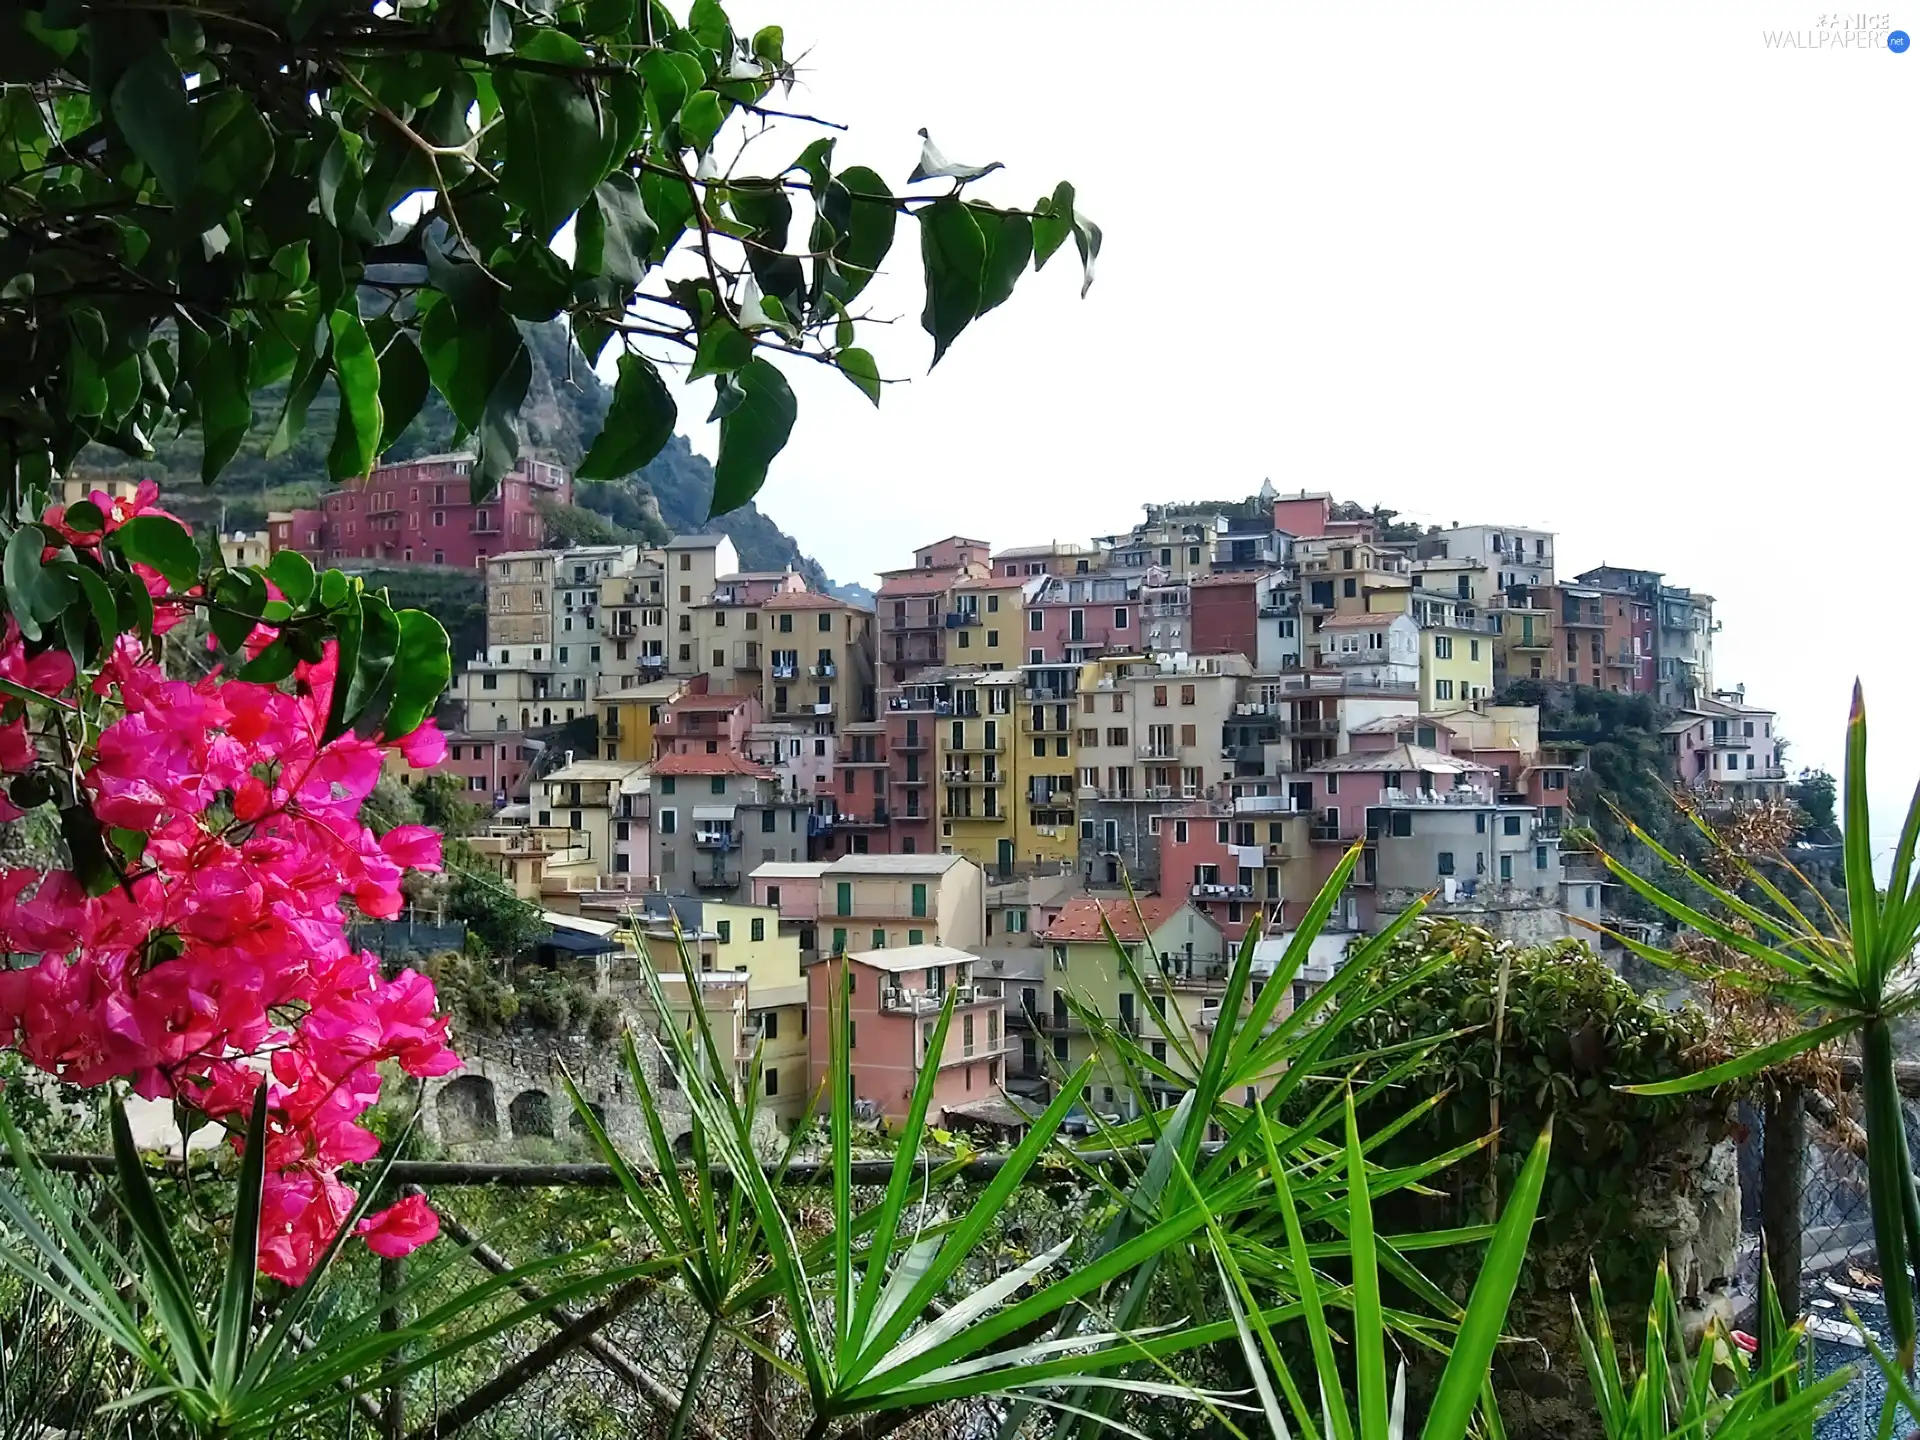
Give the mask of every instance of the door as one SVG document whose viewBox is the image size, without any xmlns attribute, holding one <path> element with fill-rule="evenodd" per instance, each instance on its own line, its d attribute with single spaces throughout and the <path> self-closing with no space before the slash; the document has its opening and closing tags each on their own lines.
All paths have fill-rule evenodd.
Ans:
<svg viewBox="0 0 1920 1440">
<path fill-rule="evenodd" d="M 1004 877 L 1010 876 L 1014 863 L 1014 842 L 1008 838 L 1000 838 L 997 844 L 997 857 L 999 873 Z"/>
<path fill-rule="evenodd" d="M 1079 610 L 1072 610 L 1070 614 L 1070 639 L 1077 642 L 1085 639 L 1084 611 Z"/>
</svg>

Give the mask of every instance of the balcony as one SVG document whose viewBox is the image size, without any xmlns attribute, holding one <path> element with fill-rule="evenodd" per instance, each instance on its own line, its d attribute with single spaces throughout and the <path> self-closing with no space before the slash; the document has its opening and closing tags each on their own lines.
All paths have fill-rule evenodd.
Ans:
<svg viewBox="0 0 1920 1440">
<path fill-rule="evenodd" d="M 1454 807 L 1465 806 L 1484 807 L 1495 803 L 1491 793 L 1468 787 L 1445 790 L 1411 790 L 1387 789 L 1382 791 L 1379 801 L 1381 805 L 1397 807 Z"/>
<path fill-rule="evenodd" d="M 1135 748 L 1136 758 L 1144 760 L 1179 761 L 1181 752 L 1179 748 L 1169 742 L 1148 742 Z"/>
<path fill-rule="evenodd" d="M 945 629 L 957 629 L 978 626 L 981 622 L 979 613 L 971 611 L 948 612 L 944 617 L 943 625 Z"/>
<path fill-rule="evenodd" d="M 791 680 L 796 678 L 798 668 L 796 664 L 791 662 L 774 662 L 771 667 L 772 678 L 779 680 Z"/>
<path fill-rule="evenodd" d="M 1190 886 L 1190 896 L 1195 899 L 1218 900 L 1249 900 L 1253 898 L 1253 887 L 1249 885 L 1217 883 L 1197 883 Z"/>
<path fill-rule="evenodd" d="M 1005 741 L 1000 739 L 987 740 L 983 738 L 976 740 L 968 739 L 956 744 L 948 744 L 947 749 L 952 753 L 961 753 L 991 755 L 998 755 L 1005 752 Z"/>
<path fill-rule="evenodd" d="M 1751 748 L 1751 738 L 1730 731 L 1713 734 L 1710 743 L 1715 750 L 1743 750 Z"/>
<path fill-rule="evenodd" d="M 884 828 L 889 822 L 889 815 L 884 807 L 877 807 L 871 816 L 864 816 L 848 814 L 837 814 L 833 819 L 834 829 L 875 829 Z"/>
<path fill-rule="evenodd" d="M 1547 650 L 1553 648 L 1553 638 L 1549 630 L 1524 627 L 1519 635 L 1508 635 L 1507 642 L 1511 648 L 1521 650 Z"/>
<path fill-rule="evenodd" d="M 1533 821 L 1531 828 L 1531 838 L 1536 841 L 1556 841 L 1561 838 L 1563 831 L 1563 820 L 1540 818 Z"/>
<path fill-rule="evenodd" d="M 666 664 L 666 656 L 658 654 L 638 656 L 638 663 L 643 670 L 664 671 Z"/>
<path fill-rule="evenodd" d="M 836 826 L 836 817 L 831 815 L 824 815 L 817 813 L 810 813 L 808 817 L 808 837 L 816 837 L 832 833 Z"/>
<path fill-rule="evenodd" d="M 1224 985 L 1228 966 L 1223 961 L 1205 961 L 1179 955 L 1162 955 L 1159 961 L 1162 974 L 1166 981 L 1176 989 L 1210 989 Z"/>
<path fill-rule="evenodd" d="M 742 872 L 738 869 L 717 866 L 709 870 L 697 871 L 693 877 L 695 887 L 704 890 L 732 890 L 738 888 L 742 882 Z"/>
<path fill-rule="evenodd" d="M 925 753 L 930 747 L 930 737 L 910 734 L 902 738 L 890 740 L 889 745 L 892 751 L 898 753 Z"/>
<path fill-rule="evenodd" d="M 481 512 L 476 515 L 470 527 L 470 533 L 477 535 L 498 535 L 503 532 L 499 517 Z"/>
<path fill-rule="evenodd" d="M 724 852 L 739 848 L 740 841 L 737 833 L 730 829 L 698 829 L 695 833 L 695 847 L 700 850 Z"/>
<path fill-rule="evenodd" d="M 1560 621 L 1563 628 L 1604 629 L 1606 622 L 1603 616 L 1595 614 L 1568 614 L 1563 612 Z"/>
<path fill-rule="evenodd" d="M 1280 795 L 1243 795 L 1232 798 L 1232 811 L 1237 814 L 1294 814 L 1294 803 L 1292 797 Z"/>
<path fill-rule="evenodd" d="M 1000 825 L 1008 822 L 1010 816 L 1009 812 L 999 811 L 991 813 L 975 813 L 968 811 L 952 811 L 943 806 L 940 812 L 940 818 L 945 821 L 976 825 Z"/>
<path fill-rule="evenodd" d="M 817 679 L 829 679 L 835 677 L 837 673 L 837 668 L 833 663 L 811 666 L 809 672 L 810 676 Z"/>
<path fill-rule="evenodd" d="M 1349 845 L 1361 837 L 1355 822 L 1345 821 L 1332 822 L 1324 820 L 1320 820 L 1313 823 L 1310 834 L 1311 840 L 1318 843 L 1334 843 Z"/>
<path fill-rule="evenodd" d="M 1789 777 L 1786 768 L 1776 766 L 1763 768 L 1741 773 L 1740 780 L 1745 781 L 1766 781 L 1775 782 L 1784 781 Z"/>
</svg>

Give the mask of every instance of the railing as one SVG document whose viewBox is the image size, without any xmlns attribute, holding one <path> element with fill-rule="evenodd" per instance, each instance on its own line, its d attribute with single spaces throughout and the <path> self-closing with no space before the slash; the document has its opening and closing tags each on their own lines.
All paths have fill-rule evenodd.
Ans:
<svg viewBox="0 0 1920 1440">
<path fill-rule="evenodd" d="M 1278 795 L 1235 796 L 1230 803 L 1235 813 L 1250 814 L 1287 814 L 1296 813 L 1293 797 Z"/>
<path fill-rule="evenodd" d="M 1419 790 L 1409 791 L 1390 789 L 1382 791 L 1379 803 L 1386 806 L 1406 807 L 1485 806 L 1494 804 L 1492 794 L 1471 788 L 1449 790 Z"/>
<path fill-rule="evenodd" d="M 1190 896 L 1199 899 L 1217 899 L 1234 900 L 1251 899 L 1253 895 L 1253 887 L 1249 885 L 1202 882 L 1190 885 Z"/>
<path fill-rule="evenodd" d="M 715 868 L 704 871 L 697 871 L 694 877 L 695 887 L 702 889 L 725 889 L 729 890 L 737 888 L 742 883 L 742 872 L 737 869 Z"/>
<path fill-rule="evenodd" d="M 727 851 L 738 848 L 740 842 L 738 834 L 731 830 L 695 830 L 695 847 L 702 850 Z"/>
<path fill-rule="evenodd" d="M 782 662 L 775 662 L 771 668 L 772 678 L 790 680 L 796 678 L 797 672 L 797 664 Z"/>
<path fill-rule="evenodd" d="M 1768 767 L 1741 773 L 1740 780 L 1780 781 L 1788 778 L 1788 771 L 1783 767 Z"/>
<path fill-rule="evenodd" d="M 998 739 L 990 740 L 981 739 L 979 740 L 967 740 L 957 744 L 949 744 L 948 751 L 957 753 L 1000 754 L 1005 752 L 1005 741 Z"/>
<path fill-rule="evenodd" d="M 837 673 L 837 668 L 833 663 L 811 666 L 809 674 L 814 678 L 833 678 Z"/>
<path fill-rule="evenodd" d="M 1332 842 L 1348 844 L 1359 838 L 1359 831 L 1353 823 L 1345 821 L 1331 822 L 1321 820 L 1314 823 L 1311 830 L 1311 840 L 1318 842 Z"/>
<path fill-rule="evenodd" d="M 1712 734 L 1710 744 L 1717 749 L 1751 749 L 1752 741 L 1750 737 L 1729 732 Z"/>
<path fill-rule="evenodd" d="M 1181 754 L 1180 748 L 1168 742 L 1147 742 L 1136 747 L 1136 757 L 1143 760 L 1157 760 L 1178 761 Z"/>
<path fill-rule="evenodd" d="M 981 623 L 979 613 L 970 611 L 948 612 L 944 618 L 944 629 L 956 629 L 977 626 Z"/>
</svg>

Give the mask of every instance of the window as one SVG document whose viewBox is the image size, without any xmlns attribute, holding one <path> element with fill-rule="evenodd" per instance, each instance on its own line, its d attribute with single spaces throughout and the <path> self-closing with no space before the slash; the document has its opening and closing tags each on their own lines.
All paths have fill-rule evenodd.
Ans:
<svg viewBox="0 0 1920 1440">
<path fill-rule="evenodd" d="M 1537 845 L 1535 851 L 1535 868 L 1539 870 L 1546 870 L 1548 866 L 1548 847 L 1544 845 Z"/>
<path fill-rule="evenodd" d="M 1449 679 L 1437 679 L 1435 683 L 1435 694 L 1437 700 L 1451 700 L 1453 696 L 1453 681 Z"/>
<path fill-rule="evenodd" d="M 1476 639 L 1471 639 L 1468 641 L 1469 651 L 1468 657 L 1470 661 L 1477 661 L 1480 657 L 1480 642 Z"/>
<path fill-rule="evenodd" d="M 835 928 L 832 933 L 832 954 L 836 956 L 845 955 L 848 932 L 845 928 Z M 848 981 L 848 991 L 851 996 L 854 986 L 854 978 L 850 973 Z"/>
<path fill-rule="evenodd" d="M 1129 623 L 1129 611 L 1123 607 L 1116 607 L 1113 613 L 1114 617 L 1114 628 L 1119 629 L 1126 629 Z"/>
<path fill-rule="evenodd" d="M 1502 833 L 1509 836 L 1517 836 L 1521 830 L 1521 817 L 1517 815 L 1507 815 L 1502 818 Z"/>
<path fill-rule="evenodd" d="M 836 884 L 836 914 L 842 916 L 848 916 L 853 913 L 851 901 L 851 883 L 843 881 Z M 836 932 L 838 936 L 845 932 Z"/>
<path fill-rule="evenodd" d="M 1036 609 L 1028 614 L 1028 627 L 1031 632 L 1040 632 L 1043 628 L 1043 613 Z"/>
<path fill-rule="evenodd" d="M 928 915 L 927 902 L 927 886 L 923 883 L 914 883 L 911 888 L 911 913 L 916 918 L 924 918 Z"/>
<path fill-rule="evenodd" d="M 1357 596 L 1357 581 L 1351 576 L 1342 581 L 1342 594 L 1344 598 L 1353 598 Z"/>
<path fill-rule="evenodd" d="M 727 920 L 718 920 L 715 926 L 719 944 L 725 945 L 731 943 L 731 922 Z"/>
<path fill-rule="evenodd" d="M 750 939 L 755 942 L 765 941 L 765 917 L 753 917 L 750 922 Z"/>
<path fill-rule="evenodd" d="M 676 811 L 672 809 L 664 809 L 659 814 L 660 830 L 663 835 L 670 835 L 676 833 Z"/>
<path fill-rule="evenodd" d="M 1328 774 L 1325 778 L 1325 793 L 1330 796 L 1339 794 L 1339 774 Z"/>
<path fill-rule="evenodd" d="M 1181 685 L 1180 702 L 1181 706 L 1193 706 L 1196 702 L 1196 690 L 1194 685 L 1190 684 Z"/>
<path fill-rule="evenodd" d="M 765 1070 L 765 1093 L 769 1096 L 776 1096 L 779 1092 L 777 1068 L 769 1067 Z M 767 1018 L 769 1024 L 773 1020 L 770 1014 Z"/>
<path fill-rule="evenodd" d="M 1155 707 L 1165 707 L 1168 703 L 1168 687 L 1164 685 L 1157 685 L 1153 687 L 1152 702 Z"/>
<path fill-rule="evenodd" d="M 661 795 L 670 796 L 675 793 L 675 780 L 673 776 L 661 777 Z"/>
<path fill-rule="evenodd" d="M 778 1039 L 778 1011 L 767 1011 L 762 1019 L 761 1028 L 761 1038 L 770 1041 Z"/>
<path fill-rule="evenodd" d="M 924 932 L 919 929 L 910 929 L 908 932 L 908 945 L 917 946 L 924 943 Z"/>
<path fill-rule="evenodd" d="M 1499 876 L 1502 883 L 1510 883 L 1512 879 L 1512 854 L 1502 854 L 1499 858 Z"/>
<path fill-rule="evenodd" d="M 871 948 L 876 949 L 886 948 L 886 931 L 882 928 L 874 928 L 871 933 Z"/>
<path fill-rule="evenodd" d="M 1442 876 L 1452 876 L 1455 872 L 1454 856 L 1452 852 L 1443 851 L 1437 853 L 1437 873 Z"/>
<path fill-rule="evenodd" d="M 1439 659 L 1452 659 L 1452 637 L 1444 636 L 1435 636 L 1434 641 L 1434 649 L 1435 657 Z"/>
</svg>

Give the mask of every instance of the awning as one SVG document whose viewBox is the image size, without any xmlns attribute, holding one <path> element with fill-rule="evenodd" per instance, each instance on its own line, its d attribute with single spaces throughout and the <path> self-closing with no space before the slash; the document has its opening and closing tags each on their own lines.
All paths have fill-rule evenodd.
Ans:
<svg viewBox="0 0 1920 1440">
<path fill-rule="evenodd" d="M 611 939 L 576 930 L 555 928 L 539 943 L 543 946 L 578 956 L 589 956 L 617 952 L 621 947 Z"/>
<path fill-rule="evenodd" d="M 692 817 L 695 821 L 714 821 L 732 823 L 736 817 L 737 809 L 736 805 L 693 806 Z"/>
</svg>

